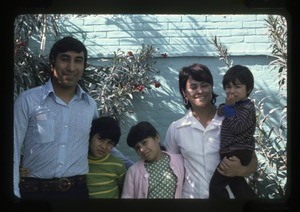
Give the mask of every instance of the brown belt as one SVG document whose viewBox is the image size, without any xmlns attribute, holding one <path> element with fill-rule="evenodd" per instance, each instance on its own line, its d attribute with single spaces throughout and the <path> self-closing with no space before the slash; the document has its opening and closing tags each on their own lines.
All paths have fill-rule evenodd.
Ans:
<svg viewBox="0 0 300 212">
<path fill-rule="evenodd" d="M 28 177 L 22 178 L 20 182 L 20 190 L 23 192 L 31 192 L 52 191 L 66 191 L 70 189 L 70 188 L 79 184 L 86 183 L 86 176 L 84 175 L 76 175 L 78 176 L 68 177 L 58 178 L 48 179 L 44 179 Z"/>
</svg>

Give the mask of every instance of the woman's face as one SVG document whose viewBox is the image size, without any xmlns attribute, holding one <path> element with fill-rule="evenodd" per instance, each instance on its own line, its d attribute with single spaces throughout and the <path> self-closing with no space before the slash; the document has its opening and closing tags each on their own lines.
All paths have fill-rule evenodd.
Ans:
<svg viewBox="0 0 300 212">
<path fill-rule="evenodd" d="M 190 103 L 192 107 L 192 109 L 204 107 L 211 103 L 212 91 L 212 85 L 207 82 L 201 81 L 201 82 L 194 80 L 190 75 L 189 77 L 186 84 L 186 89 L 183 93 Z"/>
</svg>

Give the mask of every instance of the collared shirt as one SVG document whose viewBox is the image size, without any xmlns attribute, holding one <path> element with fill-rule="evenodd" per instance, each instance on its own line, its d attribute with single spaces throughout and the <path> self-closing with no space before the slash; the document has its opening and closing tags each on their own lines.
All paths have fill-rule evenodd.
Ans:
<svg viewBox="0 0 300 212">
<path fill-rule="evenodd" d="M 193 116 L 191 110 L 189 110 L 184 117 L 171 123 L 167 131 L 164 145 L 167 151 L 175 153 L 181 153 L 184 159 L 185 173 L 185 179 L 183 187 L 183 198 L 209 198 L 209 185 L 212 175 L 220 161 L 219 149 L 220 147 L 220 132 L 222 121 L 224 117 L 218 116 L 217 113 L 205 129 L 200 122 Z"/>
<path fill-rule="evenodd" d="M 45 178 L 66 177 L 85 174 L 88 172 L 88 158 L 87 160 L 89 134 L 92 120 L 98 116 L 97 105 L 94 99 L 84 92 L 81 87 L 77 84 L 76 94 L 68 104 L 64 103 L 60 98 L 55 95 L 50 78 L 44 85 L 24 91 L 15 101 L 14 106 L 14 191 L 16 196 L 20 196 L 18 184 L 19 182 L 19 169 L 21 149 L 23 152 L 22 166 L 30 169 L 30 177 Z"/>
</svg>

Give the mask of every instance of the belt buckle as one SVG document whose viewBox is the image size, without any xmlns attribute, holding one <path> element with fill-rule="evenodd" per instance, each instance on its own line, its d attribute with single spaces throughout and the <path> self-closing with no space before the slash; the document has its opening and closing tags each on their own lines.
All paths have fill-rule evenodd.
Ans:
<svg viewBox="0 0 300 212">
<path fill-rule="evenodd" d="M 61 191 L 66 191 L 70 189 L 71 185 L 71 183 L 69 179 L 67 178 L 62 178 L 57 181 L 59 182 L 58 186 Z"/>
</svg>

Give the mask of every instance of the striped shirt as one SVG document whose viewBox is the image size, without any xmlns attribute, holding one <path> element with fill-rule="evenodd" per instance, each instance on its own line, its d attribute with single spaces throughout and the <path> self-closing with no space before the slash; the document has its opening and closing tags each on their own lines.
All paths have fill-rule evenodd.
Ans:
<svg viewBox="0 0 300 212">
<path fill-rule="evenodd" d="M 124 182 L 125 176 L 127 170 L 123 161 L 114 155 L 109 154 L 102 159 L 98 159 L 88 156 L 89 166 L 89 171 L 87 175 L 87 182 L 89 193 L 90 198 L 118 198 L 121 196 Z"/>
<path fill-rule="evenodd" d="M 256 113 L 254 103 L 249 99 L 247 99 L 242 101 L 236 102 L 235 105 L 221 105 L 218 111 L 219 115 L 224 115 L 225 117 L 222 123 L 221 132 L 220 153 L 223 154 L 231 152 L 235 150 L 243 150 L 247 149 L 253 151 L 255 148 L 255 140 L 254 135 L 256 127 Z"/>
</svg>

